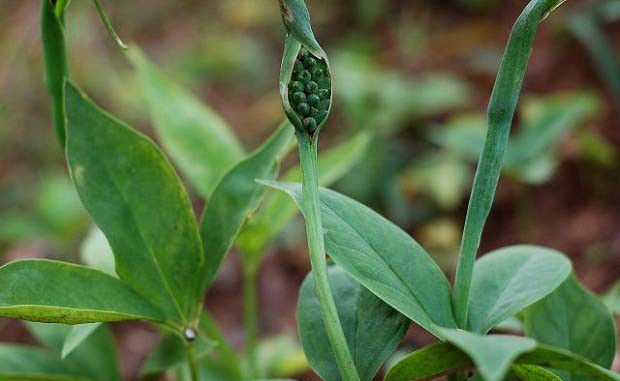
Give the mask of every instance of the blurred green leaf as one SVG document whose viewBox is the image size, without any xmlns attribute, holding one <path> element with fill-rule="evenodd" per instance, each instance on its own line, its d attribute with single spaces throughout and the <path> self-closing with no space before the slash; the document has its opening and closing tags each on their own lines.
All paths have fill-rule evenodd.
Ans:
<svg viewBox="0 0 620 381">
<path fill-rule="evenodd" d="M 294 128 L 290 123 L 284 122 L 269 140 L 248 157 L 230 170 L 217 185 L 205 209 L 200 226 L 200 230 L 205 256 L 203 267 L 202 279 L 203 289 L 211 285 L 218 273 L 224 260 L 240 230 L 248 218 L 258 207 L 267 189 L 254 180 L 259 179 L 275 179 L 279 168 L 279 162 L 286 150 L 294 134 Z"/>
<path fill-rule="evenodd" d="M 371 381 L 383 364 L 394 351 L 406 333 L 410 323 L 409 319 L 390 307 L 365 288 L 338 266 L 330 266 L 328 270 L 328 278 L 342 327 L 361 381 Z M 330 344 L 314 284 L 313 275 L 309 274 L 303 283 L 300 292 L 297 313 L 298 329 L 306 356 L 313 369 L 325 380 L 341 380 L 340 373 Z"/>
<path fill-rule="evenodd" d="M 188 362 L 188 356 L 187 343 L 175 334 L 164 334 L 155 350 L 148 357 L 140 375 L 144 377 L 151 377 L 159 375 Z M 195 358 L 199 361 L 203 358 L 213 349 L 216 344 L 200 334 L 194 344 Z"/>
<path fill-rule="evenodd" d="M 526 310 L 524 323 L 526 335 L 535 339 L 539 342 L 568 350 L 585 358 L 607 369 L 611 368 L 616 350 L 616 332 L 614 320 L 608 309 L 598 298 L 583 287 L 575 277 L 571 275 L 557 290 Z M 574 381 L 595 381 L 597 378 L 589 378 L 564 372 L 559 375 L 565 380 Z"/>
<path fill-rule="evenodd" d="M 620 314 L 620 282 L 618 282 L 608 290 L 603 297 L 603 301 L 614 314 Z"/>
<path fill-rule="evenodd" d="M 118 277 L 115 267 L 114 255 L 109 243 L 101 230 L 95 226 L 93 226 L 82 243 L 80 249 L 80 256 L 83 263 L 89 266 L 102 271 L 114 277 Z"/>
<path fill-rule="evenodd" d="M 83 324 L 72 326 L 69 332 L 67 333 L 62 346 L 61 353 L 62 358 L 68 357 L 73 351 L 79 347 L 97 331 L 101 327 L 102 323 L 91 323 L 87 324 Z"/>
<path fill-rule="evenodd" d="M 93 381 L 93 379 L 84 377 L 78 366 L 61 361 L 59 357 L 53 353 L 29 346 L 9 344 L 0 344 L 0 379 L 15 381 Z"/>
<path fill-rule="evenodd" d="M 308 362 L 304 354 L 301 346 L 296 338 L 296 334 L 282 334 L 277 336 L 264 339 L 259 342 L 257 348 L 257 362 L 259 367 L 257 374 L 263 377 L 289 377 L 304 373 L 310 369 Z"/>
<path fill-rule="evenodd" d="M 164 318 L 162 313 L 122 282 L 102 272 L 86 267 L 61 262 L 44 260 L 25 260 L 12 262 L 0 268 L 0 316 L 33 321 L 75 324 L 129 320 L 149 320 L 155 322 L 162 322 Z"/>
<path fill-rule="evenodd" d="M 153 142 L 100 109 L 73 85 L 69 83 L 65 89 L 67 100 L 67 156 L 73 180 L 83 203 L 95 222 L 106 235 L 115 255 L 116 269 L 120 278 L 167 315 L 167 319 L 185 323 L 195 311 L 200 292 L 200 274 L 196 271 L 202 263 L 202 249 L 190 200 L 174 170 L 166 158 Z"/>
<path fill-rule="evenodd" d="M 190 181 L 203 196 L 209 196 L 222 176 L 245 155 L 242 147 L 226 122 L 214 111 L 191 94 L 164 76 L 146 57 L 137 47 L 131 47 L 127 53 L 136 70 L 142 90 L 149 104 L 152 119 L 157 132 L 165 148 L 188 176 Z"/>
</svg>

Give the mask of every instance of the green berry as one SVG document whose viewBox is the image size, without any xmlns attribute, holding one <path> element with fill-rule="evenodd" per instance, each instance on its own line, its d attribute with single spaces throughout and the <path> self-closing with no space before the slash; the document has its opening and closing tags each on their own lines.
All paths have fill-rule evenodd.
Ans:
<svg viewBox="0 0 620 381">
<path fill-rule="evenodd" d="M 310 55 L 310 53 L 305 49 L 301 49 L 298 55 L 298 57 L 300 60 L 304 60 L 308 58 Z"/>
<path fill-rule="evenodd" d="M 297 74 L 297 80 L 303 83 L 303 84 L 307 84 L 311 79 L 311 75 L 309 71 L 305 70 L 304 70 Z"/>
<path fill-rule="evenodd" d="M 312 77 L 315 81 L 323 78 L 324 76 L 324 70 L 320 68 L 316 68 L 312 70 Z"/>
<path fill-rule="evenodd" d="M 310 81 L 306 86 L 307 93 L 312 94 L 314 94 L 318 92 L 319 90 L 319 86 L 316 82 L 312 81 Z"/>
<path fill-rule="evenodd" d="M 305 87 L 304 88 L 304 84 L 298 81 L 294 81 L 289 84 L 289 90 L 291 90 L 293 92 L 303 92 Z"/>
<path fill-rule="evenodd" d="M 311 108 L 309 104 L 304 102 L 303 103 L 299 103 L 297 106 L 297 111 L 303 116 L 308 116 L 310 112 Z"/>
<path fill-rule="evenodd" d="M 306 102 L 306 94 L 303 92 L 295 92 L 292 97 L 292 100 L 296 103 L 302 103 Z"/>
<path fill-rule="evenodd" d="M 306 69 L 310 69 L 314 68 L 317 64 L 317 60 L 312 57 L 311 57 L 304 59 L 304 65 Z"/>
<path fill-rule="evenodd" d="M 326 78 L 323 78 L 318 81 L 317 82 L 319 86 L 320 89 L 330 89 L 331 87 L 331 81 L 328 77 L 324 77 Z"/>
<path fill-rule="evenodd" d="M 318 95 L 314 94 L 310 94 L 307 98 L 307 103 L 311 105 L 312 106 L 316 106 L 320 103 L 321 99 Z M 311 83 L 313 83 L 312 81 Z"/>
<path fill-rule="evenodd" d="M 317 121 L 312 117 L 308 117 L 303 120 L 303 124 L 305 128 L 306 128 L 308 132 L 314 132 L 317 128 Z"/>
<path fill-rule="evenodd" d="M 302 62 L 298 60 L 295 63 L 293 71 L 295 73 L 297 73 L 303 70 L 304 70 L 304 66 Z"/>
<path fill-rule="evenodd" d="M 328 89 L 320 89 L 318 93 L 319 97 L 324 100 L 325 99 L 329 99 L 330 95 L 330 90 Z"/>
<path fill-rule="evenodd" d="M 330 101 L 328 100 L 324 100 L 319 103 L 318 108 L 320 110 L 328 110 L 330 106 Z"/>
<path fill-rule="evenodd" d="M 319 110 L 316 115 L 315 118 L 318 122 L 319 123 L 320 123 L 327 117 L 328 113 L 328 111 L 324 110 Z"/>
<path fill-rule="evenodd" d="M 311 107 L 310 116 L 316 119 L 317 116 L 320 111 L 315 107 Z"/>
</svg>

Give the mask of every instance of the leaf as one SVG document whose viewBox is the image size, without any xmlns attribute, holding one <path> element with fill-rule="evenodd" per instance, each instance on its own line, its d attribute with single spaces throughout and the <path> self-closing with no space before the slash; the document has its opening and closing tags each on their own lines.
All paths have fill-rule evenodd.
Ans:
<svg viewBox="0 0 620 381">
<path fill-rule="evenodd" d="M 329 266 L 328 277 L 342 327 L 358 373 L 362 381 L 371 381 L 380 368 L 401 342 L 410 324 L 409 320 L 386 304 L 365 288 L 338 266 Z M 301 288 L 297 310 L 298 329 L 306 356 L 313 369 L 325 380 L 341 380 L 337 363 L 330 345 L 311 272 L 304 281 Z"/>
<path fill-rule="evenodd" d="M 502 381 L 514 360 L 523 353 L 529 352 L 535 349 L 537 344 L 535 340 L 516 336 L 498 335 L 488 335 L 484 336 L 460 330 L 443 329 L 442 333 L 446 340 L 453 344 L 467 354 L 473 361 L 476 366 L 478 371 L 486 381 Z"/>
<path fill-rule="evenodd" d="M 511 368 L 512 372 L 522 381 L 562 381 L 562 379 L 557 376 L 553 373 L 543 368 L 537 366 L 527 365 L 513 365 Z"/>
<path fill-rule="evenodd" d="M 117 272 L 120 278 L 164 312 L 167 319 L 184 322 L 195 311 L 200 292 L 199 269 L 202 259 L 201 244 L 189 198 L 170 163 L 152 141 L 106 113 L 95 105 L 71 83 L 67 83 L 66 91 L 68 128 L 67 155 L 73 180 L 84 205 L 96 223 L 106 236 L 114 252 Z"/>
<path fill-rule="evenodd" d="M 164 146 L 198 191 L 204 196 L 209 196 L 222 176 L 235 164 L 243 158 L 244 151 L 231 129 L 217 113 L 190 93 L 176 84 L 159 71 L 138 48 L 132 47 L 126 52 L 136 71 L 142 90 L 149 103 L 151 115 L 155 128 Z"/>
<path fill-rule="evenodd" d="M 203 271 L 203 288 L 208 287 L 215 279 L 220 270 L 222 264 L 240 230 L 248 218 L 258 207 L 267 189 L 254 180 L 258 178 L 274 179 L 277 175 L 280 160 L 294 134 L 294 129 L 288 122 L 284 122 L 270 139 L 246 159 L 239 163 L 225 175 L 215 189 L 203 215 L 200 228 L 205 256 Z"/>
<path fill-rule="evenodd" d="M 438 327 L 455 327 L 450 298 L 450 287 L 444 275 L 436 264 L 424 250 L 409 236 L 389 221 L 365 206 L 336 192 L 324 188 L 320 190 L 321 212 L 325 234 L 327 252 L 335 262 L 343 268 L 359 282 L 388 304 L 436 336 L 440 336 Z M 284 191 L 294 199 L 303 211 L 303 204 L 300 184 L 265 182 L 268 186 Z"/>
<path fill-rule="evenodd" d="M 256 353 L 258 368 L 256 374 L 262 377 L 285 377 L 297 375 L 310 371 L 310 366 L 301 346 L 296 337 L 296 333 L 284 333 L 273 337 L 269 337 L 260 341 L 257 346 Z"/>
<path fill-rule="evenodd" d="M 50 352 L 27 346 L 8 344 L 0 344 L 0 379 L 14 381 L 88 381 L 93 379 L 83 377 L 78 367 L 74 364 L 69 364 L 60 360 L 57 356 Z"/>
<path fill-rule="evenodd" d="M 65 117 L 64 94 L 64 82 L 68 75 L 68 68 L 64 27 L 62 19 L 55 11 L 53 1 L 49 0 L 42 0 L 41 21 L 41 28 L 45 68 L 45 83 L 52 102 L 52 111 L 56 133 L 62 147 L 65 147 Z"/>
<path fill-rule="evenodd" d="M 593 364 L 575 354 L 556 348 L 540 344 L 536 345 L 534 340 L 520 337 L 495 335 L 483 336 L 464 331 L 443 329 L 445 335 L 450 336 L 457 346 L 450 343 L 436 343 L 411 353 L 390 368 L 384 380 L 389 381 L 404 381 L 431 380 L 443 375 L 447 375 L 466 370 L 483 365 L 478 363 L 474 366 L 474 361 L 492 361 L 484 364 L 485 373 L 481 372 L 483 377 L 489 377 L 488 371 L 495 372 L 500 365 L 499 361 L 506 362 L 506 357 L 511 358 L 516 353 L 526 351 L 515 359 L 513 363 L 517 365 L 540 366 L 564 370 L 570 370 L 580 374 L 594 377 L 599 381 L 620 381 L 620 375 Z M 485 381 L 500 381 L 502 378 L 484 378 Z M 535 343 L 534 347 L 527 350 L 531 342 Z M 476 357 L 468 355 L 475 352 Z M 496 348 L 495 344 L 501 345 Z M 503 371 L 508 369 L 499 369 Z"/>
<path fill-rule="evenodd" d="M 570 273 L 571 269 L 570 261 L 559 252 L 541 247 L 524 245 L 508 247 L 494 251 L 484 256 L 476 262 L 471 290 L 471 303 L 468 327 L 471 331 L 484 334 L 505 320 L 546 296 L 558 287 Z"/>
<path fill-rule="evenodd" d="M 164 314 L 119 280 L 97 270 L 62 262 L 43 260 L 23 260 L 10 263 L 0 268 L 0 316 L 40 322 L 72 324 L 79 324 L 97 322 L 109 322 L 129 320 L 146 320 L 159 323 L 164 321 Z"/>
<path fill-rule="evenodd" d="M 253 260 L 258 262 L 269 244 L 286 226 L 295 216 L 297 212 L 296 204 L 286 195 L 280 192 L 274 192 L 267 197 L 258 211 L 246 224 L 237 238 L 236 244 L 244 256 L 254 256 Z M 360 159 L 365 152 L 371 140 L 371 134 L 362 131 L 341 144 L 323 152 L 319 156 L 318 163 L 319 183 L 323 186 L 330 185 L 345 175 Z M 282 178 L 286 181 L 296 182 L 301 180 L 301 168 L 297 166 L 286 173 Z"/>
<path fill-rule="evenodd" d="M 112 276 L 117 277 L 115 266 L 114 255 L 111 247 L 102 231 L 94 225 L 80 246 L 80 257 L 82 262 L 87 265 L 102 271 Z"/>
<path fill-rule="evenodd" d="M 575 277 L 571 276 L 555 291 L 531 307 L 526 310 L 524 324 L 526 335 L 535 339 L 542 343 L 565 349 L 581 356 L 607 369 L 611 368 L 616 350 L 616 331 L 613 317 L 605 305 L 595 296 L 583 287 Z M 589 381 L 595 379 L 576 376 L 568 374 L 560 374 L 565 381 Z"/>
<path fill-rule="evenodd" d="M 86 340 L 101 326 L 101 323 L 91 323 L 87 324 L 82 324 L 73 326 L 66 336 L 62 348 L 61 353 L 61 357 L 65 358 L 68 356 Z"/>
<path fill-rule="evenodd" d="M 71 364 L 75 364 L 81 375 L 100 381 L 120 381 L 121 379 L 116 347 L 112 336 L 107 327 L 98 324 L 95 331 L 88 338 L 84 340 L 81 346 L 63 360 L 64 363 Z M 73 327 L 65 325 L 57 324 L 30 323 L 29 328 L 36 338 L 50 349 L 55 351 L 57 356 L 61 358 L 61 350 L 66 338 L 70 333 Z"/>
</svg>

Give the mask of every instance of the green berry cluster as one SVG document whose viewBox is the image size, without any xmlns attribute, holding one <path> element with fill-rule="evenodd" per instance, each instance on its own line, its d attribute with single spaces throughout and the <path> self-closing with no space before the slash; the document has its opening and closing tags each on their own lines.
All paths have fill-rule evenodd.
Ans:
<svg viewBox="0 0 620 381">
<path fill-rule="evenodd" d="M 292 78 L 289 84 L 289 102 L 302 121 L 304 127 L 312 134 L 327 116 L 330 105 L 331 89 L 331 81 L 327 66 L 324 61 L 316 57 L 306 50 L 302 48 L 298 55 L 294 66 Z"/>
</svg>

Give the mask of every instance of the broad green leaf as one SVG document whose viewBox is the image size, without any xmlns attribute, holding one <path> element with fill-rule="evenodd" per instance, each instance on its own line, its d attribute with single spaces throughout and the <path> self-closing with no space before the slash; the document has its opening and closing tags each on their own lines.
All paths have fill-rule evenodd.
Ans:
<svg viewBox="0 0 620 381">
<path fill-rule="evenodd" d="M 126 52 L 137 73 L 141 88 L 149 104 L 153 123 L 164 146 L 192 183 L 203 196 L 209 196 L 222 176 L 236 163 L 243 158 L 244 152 L 242 147 L 226 122 L 212 109 L 198 100 L 190 93 L 173 82 L 157 69 L 139 49 L 132 47 Z"/>
<path fill-rule="evenodd" d="M 525 7 L 513 26 L 499 69 L 488 106 L 488 130 L 474 179 L 462 236 L 460 252 L 454 282 L 454 315 L 459 327 L 466 327 L 469 314 L 470 291 L 474 267 L 485 223 L 490 212 L 498 183 L 511 127 L 528 64 L 538 25 L 565 0 L 531 0 Z"/>
<path fill-rule="evenodd" d="M 297 213 L 297 209 L 294 202 L 286 195 L 280 192 L 272 192 L 263 203 L 261 207 L 242 230 L 236 242 L 243 254 L 255 256 L 254 260 L 258 261 L 273 238 L 278 235 Z M 323 186 L 329 186 L 346 174 L 359 160 L 365 152 L 371 140 L 372 135 L 366 132 L 361 132 L 343 143 L 320 153 L 318 163 L 319 183 Z M 286 181 L 296 182 L 301 181 L 301 169 L 297 166 L 286 173 L 282 178 Z"/>
<path fill-rule="evenodd" d="M 0 344 L 0 380 L 13 381 L 94 381 L 82 375 L 78 365 L 61 361 L 59 357 L 51 352 L 28 346 L 8 344 Z"/>
<path fill-rule="evenodd" d="M 484 256 L 475 263 L 471 292 L 471 303 L 468 324 L 469 330 L 479 333 L 485 333 L 505 320 L 546 296 L 558 287 L 570 275 L 571 267 L 569 260 L 557 251 L 541 247 L 524 245 L 518 245 L 496 250 Z"/>
<path fill-rule="evenodd" d="M 0 316 L 40 322 L 71 324 L 79 324 L 97 322 L 110 322 L 128 320 L 147 320 L 155 322 L 163 322 L 165 315 L 121 281 L 97 270 L 86 267 L 61 262 L 44 260 L 23 260 L 10 263 L 0 268 Z"/>
<path fill-rule="evenodd" d="M 409 319 L 390 307 L 365 288 L 338 266 L 329 266 L 328 271 L 328 278 L 342 327 L 358 373 L 362 381 L 371 381 L 380 368 L 400 343 L 410 324 Z M 304 351 L 312 368 L 325 380 L 341 380 L 340 373 L 330 345 L 311 272 L 306 278 L 301 287 L 297 311 L 298 330 L 302 341 Z"/>
<path fill-rule="evenodd" d="M 95 105 L 71 83 L 67 83 L 66 89 L 67 131 L 67 155 L 73 180 L 84 205 L 106 236 L 114 252 L 117 272 L 120 278 L 164 312 L 168 320 L 185 321 L 195 311 L 200 292 L 200 282 L 198 270 L 202 261 L 200 238 L 189 198 L 174 170 L 163 154 L 150 139 L 136 132 Z"/>
<path fill-rule="evenodd" d="M 388 304 L 436 336 L 440 337 L 438 327 L 456 327 L 452 313 L 450 288 L 447 280 L 441 270 L 425 251 L 408 235 L 395 225 L 367 207 L 336 192 L 324 188 L 320 190 L 321 210 L 324 227 L 327 253 L 343 268 L 359 282 Z M 296 183 L 284 183 L 266 182 L 265 184 L 288 193 L 297 203 L 303 212 L 301 185 Z"/>
<path fill-rule="evenodd" d="M 594 295 L 584 288 L 575 277 L 571 276 L 555 291 L 531 307 L 526 310 L 524 324 L 526 335 L 535 339 L 542 343 L 565 349 L 581 356 L 596 364 L 609 369 L 612 364 L 616 350 L 616 331 L 613 317 L 606 306 Z M 567 374 L 560 374 L 565 381 L 593 381 L 595 379 Z"/>
<path fill-rule="evenodd" d="M 172 334 L 165 334 L 156 348 L 149 356 L 141 372 L 142 376 L 149 377 L 159 375 L 165 372 L 188 362 L 188 352 L 187 343 L 176 335 Z M 200 335 L 194 343 L 195 356 L 197 360 L 201 360 L 213 349 L 216 343 Z"/>
<path fill-rule="evenodd" d="M 91 323 L 87 324 L 82 324 L 73 326 L 66 336 L 61 350 L 61 356 L 65 358 L 88 339 L 92 334 L 94 334 L 101 325 L 101 323 Z"/>
<path fill-rule="evenodd" d="M 460 330 L 442 329 L 441 331 L 445 339 L 467 354 L 473 361 L 484 380 L 489 381 L 501 381 L 507 373 L 515 359 L 524 353 L 529 352 L 535 349 L 537 345 L 536 341 L 532 339 L 514 336 L 500 335 L 488 335 L 484 336 Z"/>
<path fill-rule="evenodd" d="M 618 282 L 608 290 L 603 297 L 603 301 L 608 308 L 609 308 L 612 313 L 616 314 L 620 314 L 620 282 Z"/>
<path fill-rule="evenodd" d="M 570 371 L 587 376 L 591 376 L 600 381 L 620 381 L 620 375 L 605 369 L 584 359 L 579 356 L 560 349 L 536 343 L 534 340 L 515 336 L 504 336 L 496 335 L 482 336 L 464 331 L 443 329 L 444 333 L 453 343 L 438 343 L 428 346 L 409 354 L 389 369 L 384 381 L 414 381 L 431 380 L 443 375 L 453 374 L 457 372 L 479 367 L 479 371 L 485 381 L 501 381 L 502 378 L 491 378 L 508 370 L 504 365 L 507 360 L 508 366 L 515 365 L 539 366 Z M 541 378 L 556 381 L 557 378 Z M 518 357 L 514 358 L 516 352 Z"/>
<path fill-rule="evenodd" d="M 45 83 L 52 102 L 52 111 L 55 129 L 57 136 L 62 147 L 64 147 L 66 138 L 65 127 L 64 82 L 68 76 L 68 66 L 66 53 L 65 30 L 62 15 L 56 14 L 53 1 L 49 0 L 41 0 L 42 5 L 41 16 L 41 28 L 45 67 Z"/>
<path fill-rule="evenodd" d="M 99 381 L 120 381 L 121 378 L 115 343 L 113 338 L 107 327 L 103 326 L 97 325 L 97 330 L 91 335 L 83 341 L 79 348 L 63 359 L 63 362 L 77 365 L 81 375 Z M 30 323 L 29 328 L 36 338 L 51 350 L 55 351 L 57 356 L 62 359 L 61 350 L 64 344 L 66 338 L 70 333 L 73 327 L 65 325 L 42 323 Z"/>
<path fill-rule="evenodd" d="M 239 163 L 224 176 L 215 189 L 205 209 L 200 227 L 205 257 L 203 273 L 203 287 L 208 287 L 215 279 L 225 258 L 240 230 L 248 218 L 258 207 L 267 189 L 255 181 L 258 178 L 275 179 L 279 166 L 279 162 L 294 134 L 294 128 L 288 122 L 284 122 L 269 140 L 246 159 Z"/>
<path fill-rule="evenodd" d="M 561 381 L 563 380 L 550 371 L 538 366 L 528 365 L 513 365 L 511 368 L 512 373 L 522 381 Z"/>
</svg>

